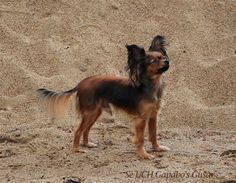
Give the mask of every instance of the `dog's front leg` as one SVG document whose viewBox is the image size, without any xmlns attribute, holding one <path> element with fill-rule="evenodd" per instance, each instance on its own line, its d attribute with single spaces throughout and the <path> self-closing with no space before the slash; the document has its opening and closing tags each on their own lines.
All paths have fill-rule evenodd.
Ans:
<svg viewBox="0 0 236 183">
<path fill-rule="evenodd" d="M 165 151 L 169 150 L 169 148 L 165 146 L 162 146 L 157 143 L 157 131 L 156 133 L 157 127 L 157 119 L 159 108 L 159 106 L 157 110 L 158 111 L 153 111 L 148 122 L 149 139 L 149 140 L 152 144 L 154 151 Z"/>
<path fill-rule="evenodd" d="M 155 111 L 156 112 L 152 112 L 152 113 L 149 120 L 148 125 L 149 136 L 149 140 L 152 144 L 154 150 L 156 151 L 160 150 L 160 147 L 158 143 L 157 142 L 157 134 L 156 130 L 157 126 L 157 112 Z"/>
<path fill-rule="evenodd" d="M 139 118 L 134 121 L 135 131 L 135 135 L 133 139 L 133 143 L 134 143 L 136 147 L 136 151 L 139 157 L 140 156 L 141 158 L 148 159 L 153 158 L 153 156 L 152 155 L 147 153 L 144 148 L 144 133 L 147 120 L 145 119 Z"/>
</svg>

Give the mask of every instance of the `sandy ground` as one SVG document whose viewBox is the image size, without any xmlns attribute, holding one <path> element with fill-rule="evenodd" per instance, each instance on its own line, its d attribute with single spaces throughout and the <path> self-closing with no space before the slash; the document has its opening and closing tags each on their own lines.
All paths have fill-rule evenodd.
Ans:
<svg viewBox="0 0 236 183">
<path fill-rule="evenodd" d="M 236 181 L 236 56 L 236 0 L 183 0 L 175 1 L 155 0 L 139 1 L 135 0 L 127 1 L 101 0 L 97 1 L 77 0 L 0 0 L 0 159 L 0 182 L 74 182 L 133 182 L 219 182 Z M 127 60 L 125 45 L 133 43 L 147 48 L 155 34 L 161 34 L 166 36 L 169 42 L 168 52 L 171 59 L 171 67 L 165 76 L 167 84 L 162 111 L 159 122 L 159 142 L 171 148 L 170 152 L 152 154 L 157 156 L 152 160 L 141 160 L 135 154 L 131 139 L 130 120 L 121 113 L 110 116 L 104 113 L 92 129 L 90 139 L 98 144 L 98 148 L 88 149 L 86 154 L 73 154 L 71 150 L 74 129 L 79 125 L 72 103 L 70 112 L 65 118 L 53 120 L 40 110 L 35 92 L 36 88 L 45 87 L 57 91 L 62 91 L 72 88 L 83 78 L 96 74 L 111 74 L 121 76 L 127 76 L 124 68 Z M 146 150 L 151 151 L 150 143 L 146 142 Z"/>
</svg>

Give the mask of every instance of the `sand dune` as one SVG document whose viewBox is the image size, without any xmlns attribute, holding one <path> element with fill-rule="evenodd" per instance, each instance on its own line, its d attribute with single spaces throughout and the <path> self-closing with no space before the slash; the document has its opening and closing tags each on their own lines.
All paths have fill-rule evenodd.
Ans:
<svg viewBox="0 0 236 183">
<path fill-rule="evenodd" d="M 165 178 L 129 178 L 123 172 L 128 171 L 132 172 L 145 170 L 150 171 L 173 172 L 177 170 L 181 172 L 198 170 L 212 172 L 213 176 L 209 178 L 168 178 L 172 182 L 221 181 L 235 179 L 234 172 L 235 168 L 236 108 L 236 44 L 235 1 L 231 0 L 227 1 L 197 1 L 193 0 L 185 1 L 133 1 L 123 1 L 45 0 L 5 1 L 1 0 L 0 5 L 0 155 L 1 162 L 0 169 L 0 182 L 62 182 L 73 177 L 85 182 L 144 182 L 165 182 Z M 110 74 L 122 76 L 127 76 L 125 69 L 127 58 L 125 44 L 139 44 L 147 49 L 153 37 L 158 34 L 165 35 L 169 42 L 168 51 L 171 61 L 171 67 L 165 77 L 167 83 L 162 111 L 159 122 L 161 143 L 171 147 L 171 151 L 163 154 L 158 154 L 154 160 L 146 161 L 140 160 L 134 155 L 128 119 L 121 114 L 113 116 L 105 114 L 101 117 L 91 132 L 91 138 L 100 145 L 97 149 L 89 149 L 87 154 L 72 154 L 70 150 L 72 143 L 74 129 L 79 123 L 72 105 L 69 114 L 63 119 L 53 120 L 40 110 L 35 92 L 37 88 L 45 87 L 57 91 L 62 91 L 72 88 L 83 78 L 97 74 Z"/>
</svg>

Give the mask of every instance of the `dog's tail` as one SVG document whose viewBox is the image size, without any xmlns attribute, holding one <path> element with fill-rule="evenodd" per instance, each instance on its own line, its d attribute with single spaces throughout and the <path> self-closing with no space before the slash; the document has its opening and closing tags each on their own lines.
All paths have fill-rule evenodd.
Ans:
<svg viewBox="0 0 236 183">
<path fill-rule="evenodd" d="M 72 89 L 64 92 L 56 92 L 52 91 L 42 88 L 37 90 L 41 100 L 47 108 L 48 112 L 54 117 L 62 116 L 65 115 L 66 110 L 69 102 L 71 98 L 74 93 L 78 92 L 78 90 L 76 87 Z"/>
</svg>

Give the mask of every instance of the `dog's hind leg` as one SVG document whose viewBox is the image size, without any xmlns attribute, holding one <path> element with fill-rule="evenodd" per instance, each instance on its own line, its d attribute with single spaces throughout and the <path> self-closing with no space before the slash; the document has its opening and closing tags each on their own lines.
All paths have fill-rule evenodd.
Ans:
<svg viewBox="0 0 236 183">
<path fill-rule="evenodd" d="M 83 134 L 91 125 L 92 124 L 94 123 L 99 115 L 99 112 L 98 114 L 97 110 L 92 110 L 88 111 L 84 111 L 82 114 L 82 121 L 78 129 L 76 130 L 74 138 L 73 151 L 76 152 L 85 152 L 80 150 L 80 139 Z"/>
<path fill-rule="evenodd" d="M 89 132 L 91 128 L 94 124 L 99 116 L 100 116 L 101 112 L 101 110 L 99 107 L 97 110 L 93 111 L 94 112 L 90 115 L 90 119 L 89 124 L 83 133 L 83 145 L 90 148 L 94 147 L 98 146 L 97 145 L 91 142 L 90 143 L 88 138 L 89 136 Z"/>
<path fill-rule="evenodd" d="M 80 139 L 84 130 L 85 130 L 86 124 L 87 122 L 88 124 L 88 118 L 85 116 L 83 116 L 82 119 L 82 121 L 78 129 L 76 130 L 74 138 L 73 151 L 74 152 L 86 152 L 82 150 L 80 150 Z"/>
</svg>

